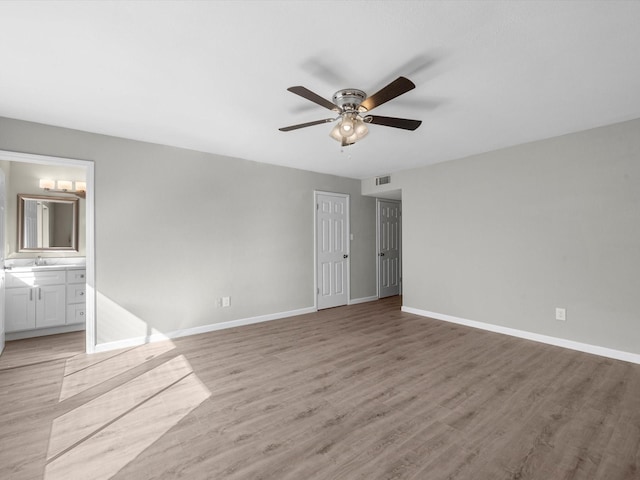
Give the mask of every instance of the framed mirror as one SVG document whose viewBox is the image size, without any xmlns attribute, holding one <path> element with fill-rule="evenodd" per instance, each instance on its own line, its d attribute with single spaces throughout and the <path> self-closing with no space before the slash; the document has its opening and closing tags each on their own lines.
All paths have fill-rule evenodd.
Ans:
<svg viewBox="0 0 640 480">
<path fill-rule="evenodd" d="M 79 215 L 78 198 L 73 198 L 24 194 L 18 194 L 18 252 L 58 251 L 78 251 L 78 221 Z"/>
</svg>

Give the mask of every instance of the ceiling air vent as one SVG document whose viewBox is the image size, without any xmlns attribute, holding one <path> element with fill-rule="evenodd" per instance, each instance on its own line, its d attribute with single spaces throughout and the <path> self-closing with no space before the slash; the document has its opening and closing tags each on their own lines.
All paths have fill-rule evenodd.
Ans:
<svg viewBox="0 0 640 480">
<path fill-rule="evenodd" d="M 391 182 L 391 178 L 390 175 L 386 175 L 388 176 L 384 176 L 376 177 L 376 185 L 383 185 L 388 184 Z"/>
</svg>

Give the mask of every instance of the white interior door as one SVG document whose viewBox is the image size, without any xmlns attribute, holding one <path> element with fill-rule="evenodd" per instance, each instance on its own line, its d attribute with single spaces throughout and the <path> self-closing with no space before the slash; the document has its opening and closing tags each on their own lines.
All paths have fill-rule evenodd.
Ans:
<svg viewBox="0 0 640 480">
<path fill-rule="evenodd" d="M 349 293 L 349 213 L 348 196 L 337 194 L 316 193 L 316 228 L 317 308 L 322 309 L 344 305 L 348 303 Z"/>
<path fill-rule="evenodd" d="M 378 293 L 380 298 L 397 295 L 400 295 L 401 271 L 401 203 L 397 201 L 385 200 L 377 200 L 377 206 L 378 216 L 377 220 L 378 240 Z"/>
</svg>

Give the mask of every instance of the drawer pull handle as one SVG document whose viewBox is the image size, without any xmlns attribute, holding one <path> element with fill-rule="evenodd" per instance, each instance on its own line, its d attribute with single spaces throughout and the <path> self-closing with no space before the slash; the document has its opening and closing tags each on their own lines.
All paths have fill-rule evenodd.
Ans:
<svg viewBox="0 0 640 480">
<path fill-rule="evenodd" d="M 85 278 L 85 276 L 86 275 L 82 274 L 78 277 L 81 278 Z"/>
<path fill-rule="evenodd" d="M 84 296 L 85 292 L 83 291 L 81 292 L 79 292 L 80 297 L 81 296 Z"/>
</svg>

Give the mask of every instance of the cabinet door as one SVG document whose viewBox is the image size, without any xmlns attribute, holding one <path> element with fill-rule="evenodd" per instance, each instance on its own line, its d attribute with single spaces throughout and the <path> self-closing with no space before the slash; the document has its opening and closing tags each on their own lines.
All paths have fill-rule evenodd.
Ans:
<svg viewBox="0 0 640 480">
<path fill-rule="evenodd" d="M 65 285 L 49 285 L 45 286 L 40 286 L 35 288 L 37 297 L 36 306 L 36 328 L 64 325 L 66 318 L 66 292 Z"/>
<path fill-rule="evenodd" d="M 35 328 L 35 289 L 30 287 L 16 288 L 6 289 L 5 293 L 6 315 L 6 331 L 9 332 L 31 329 Z"/>
</svg>

